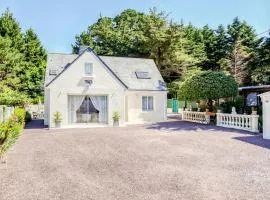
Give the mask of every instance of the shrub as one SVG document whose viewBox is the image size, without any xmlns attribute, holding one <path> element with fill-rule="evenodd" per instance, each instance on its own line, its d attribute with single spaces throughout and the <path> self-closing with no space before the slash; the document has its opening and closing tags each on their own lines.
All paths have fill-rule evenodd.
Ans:
<svg viewBox="0 0 270 200">
<path fill-rule="evenodd" d="M 120 114 L 118 112 L 114 112 L 113 115 L 113 117 L 112 117 L 114 121 L 119 121 L 120 117 Z"/>
<path fill-rule="evenodd" d="M 32 118 L 31 114 L 27 111 L 25 113 L 25 123 L 27 123 L 31 121 L 32 119 Z"/>
<path fill-rule="evenodd" d="M 54 113 L 54 120 L 55 124 L 58 124 L 62 122 L 61 113 L 57 111 L 57 112 Z"/>
<path fill-rule="evenodd" d="M 184 100 L 196 101 L 199 100 L 212 100 L 217 99 L 223 97 L 229 97 L 236 96 L 238 91 L 237 90 L 237 84 L 233 77 L 227 76 L 225 73 L 221 72 L 206 71 L 198 73 L 188 78 L 180 85 L 179 98 L 179 99 Z"/>
<path fill-rule="evenodd" d="M 29 102 L 29 98 L 24 94 L 17 91 L 11 89 L 5 86 L 0 85 L 0 103 L 1 105 L 16 106 L 22 106 L 28 103 Z"/>
<path fill-rule="evenodd" d="M 7 120 L 1 124 L 0 125 L 0 159 L 6 151 L 16 142 L 20 134 L 25 122 L 25 110 L 21 108 L 17 108 L 8 120 Z"/>
<path fill-rule="evenodd" d="M 223 101 L 220 105 L 220 109 L 221 107 L 222 112 L 227 113 L 231 113 L 232 109 L 232 107 L 235 107 L 236 108 L 236 112 L 240 114 L 244 113 L 246 111 L 248 112 L 246 113 L 251 113 L 251 111 L 247 111 L 247 110 L 244 111 L 244 97 L 240 96 L 236 96 L 234 100 L 228 100 L 224 102 Z"/>
<path fill-rule="evenodd" d="M 26 113 L 25 109 L 21 108 L 17 108 L 14 110 L 14 114 L 18 119 L 18 123 L 22 125 L 26 124 L 25 123 L 25 119 Z"/>
</svg>

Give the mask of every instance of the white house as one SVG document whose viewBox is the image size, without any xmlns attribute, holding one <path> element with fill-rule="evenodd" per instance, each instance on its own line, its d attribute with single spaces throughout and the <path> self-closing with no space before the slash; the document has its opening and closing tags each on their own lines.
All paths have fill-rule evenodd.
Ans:
<svg viewBox="0 0 270 200">
<path fill-rule="evenodd" d="M 263 138 L 266 139 L 270 139 L 270 92 L 267 92 L 259 95 L 261 98 L 263 106 Z"/>
<path fill-rule="evenodd" d="M 100 126 L 113 126 L 113 121 L 112 117 L 114 112 L 120 113 L 120 125 L 162 121 L 166 119 L 166 111 L 167 89 L 160 73 L 152 59 L 124 57 L 102 56 L 96 55 L 94 51 L 90 48 L 85 48 L 80 50 L 80 54 L 62 54 L 56 53 L 48 54 L 48 58 L 45 81 L 45 116 L 44 123 L 50 127 L 55 127 L 54 116 L 54 112 L 60 112 L 62 120 L 61 127 L 77 127 Z"/>
</svg>

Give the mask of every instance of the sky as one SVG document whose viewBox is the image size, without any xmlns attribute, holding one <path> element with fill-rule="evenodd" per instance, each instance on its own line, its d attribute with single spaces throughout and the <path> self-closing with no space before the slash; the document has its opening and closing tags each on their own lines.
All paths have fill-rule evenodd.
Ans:
<svg viewBox="0 0 270 200">
<path fill-rule="evenodd" d="M 76 0 L 78 1 L 70 0 L 0 0 L 0 13 L 3 13 L 8 7 L 20 24 L 23 30 L 25 30 L 31 27 L 35 30 L 47 51 L 52 52 L 68 53 L 72 51 L 71 45 L 75 40 L 75 35 L 79 34 L 98 19 L 100 15 L 105 16 L 113 17 L 125 9 L 130 8 L 135 9 L 139 11 L 148 12 L 149 8 L 155 7 L 159 10 L 166 11 L 174 21 L 179 21 L 183 20 L 185 24 L 190 22 L 197 27 L 201 27 L 207 24 L 214 29 L 220 24 L 226 25 L 232 22 L 233 18 L 237 16 L 246 21 L 255 28 L 257 34 L 270 29 L 270 0 L 180 0 L 135 0 L 131 1 L 125 0 Z"/>
</svg>

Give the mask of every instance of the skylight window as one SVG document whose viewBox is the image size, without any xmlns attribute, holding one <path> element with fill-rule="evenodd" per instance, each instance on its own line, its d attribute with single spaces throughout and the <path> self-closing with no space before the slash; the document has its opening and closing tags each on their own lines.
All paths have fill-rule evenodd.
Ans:
<svg viewBox="0 0 270 200">
<path fill-rule="evenodd" d="M 138 79 L 150 79 L 149 72 L 143 71 L 136 71 L 135 73 Z"/>
<path fill-rule="evenodd" d="M 57 69 L 50 69 L 49 71 L 49 75 L 57 75 Z"/>
</svg>

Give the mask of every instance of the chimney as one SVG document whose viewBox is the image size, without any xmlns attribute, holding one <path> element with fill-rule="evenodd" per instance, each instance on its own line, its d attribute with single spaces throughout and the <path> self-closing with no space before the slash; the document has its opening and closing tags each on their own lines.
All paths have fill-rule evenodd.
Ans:
<svg viewBox="0 0 270 200">
<path fill-rule="evenodd" d="M 88 46 L 83 45 L 79 46 L 79 54 L 80 54 L 86 50 L 86 49 L 90 47 Z"/>
</svg>

